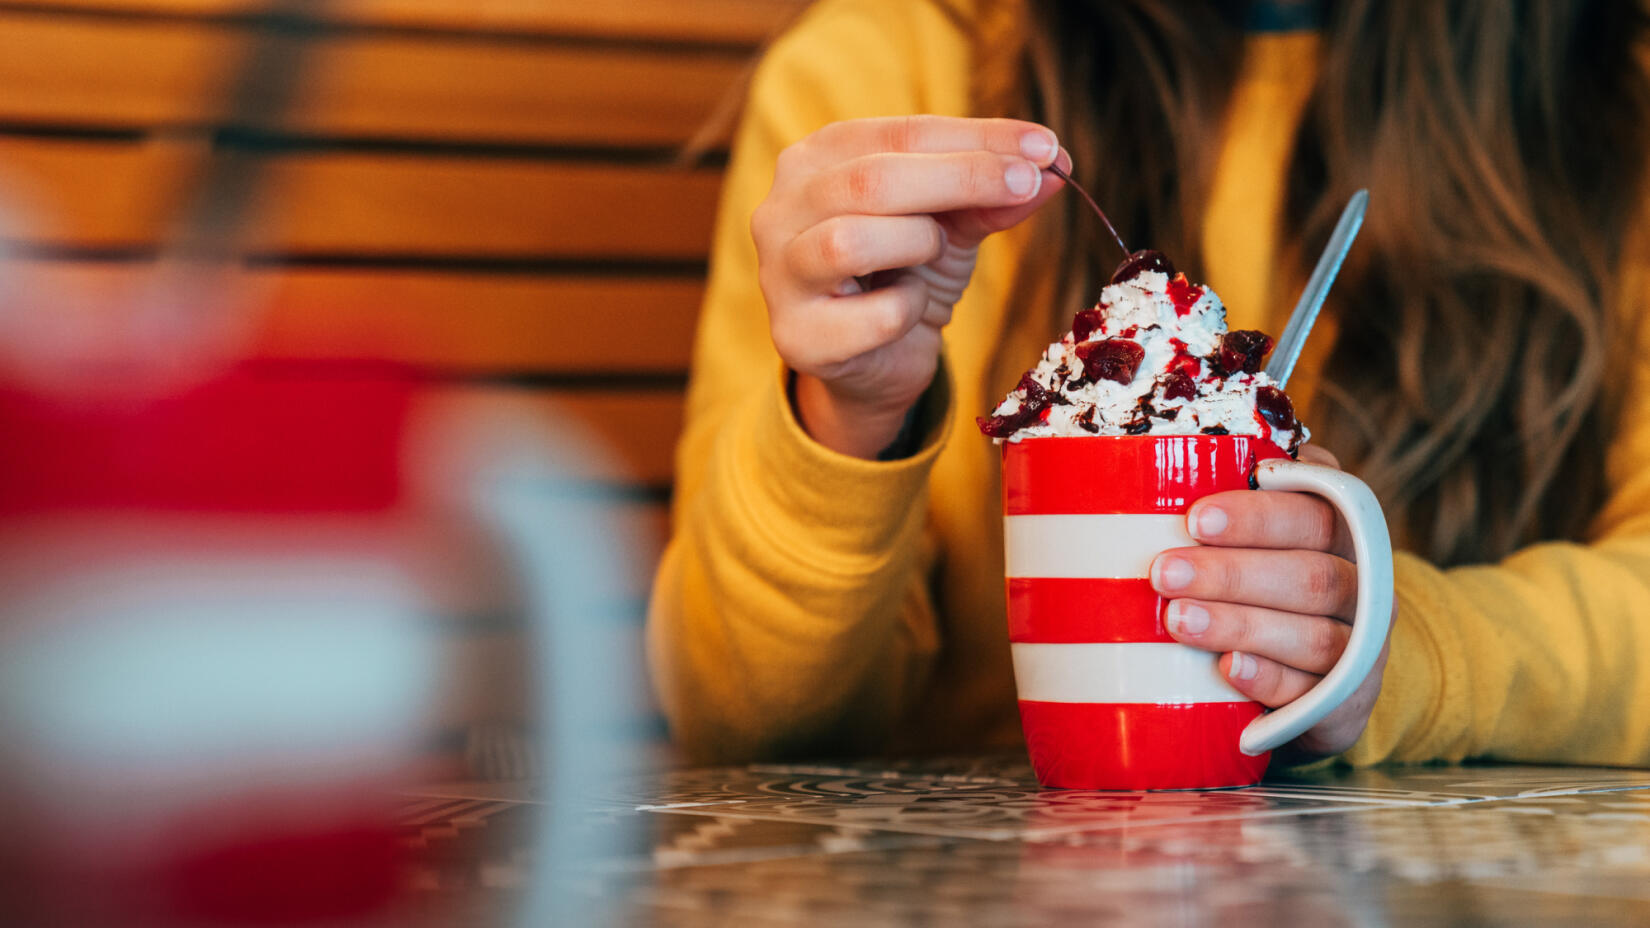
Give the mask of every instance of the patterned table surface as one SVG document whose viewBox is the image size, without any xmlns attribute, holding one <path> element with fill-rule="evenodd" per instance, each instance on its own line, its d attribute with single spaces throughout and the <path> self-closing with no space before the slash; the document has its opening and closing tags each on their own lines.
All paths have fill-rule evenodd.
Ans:
<svg viewBox="0 0 1650 928">
<path fill-rule="evenodd" d="M 1042 790 L 1021 757 L 980 757 L 888 764 L 753 766 L 668 772 L 622 780 L 591 803 L 580 826 L 593 835 L 622 832 L 626 842 L 593 863 L 586 887 L 619 925 L 1036 926 L 1105 923 L 1246 925 L 1529 924 L 1650 925 L 1650 771 L 1512 766 L 1428 767 L 1329 772 L 1277 779 L 1242 790 L 1124 793 Z M 530 783 L 437 785 L 408 795 L 404 822 L 417 862 L 416 885 L 433 920 L 446 924 L 504 924 L 532 871 L 537 787 Z"/>
</svg>

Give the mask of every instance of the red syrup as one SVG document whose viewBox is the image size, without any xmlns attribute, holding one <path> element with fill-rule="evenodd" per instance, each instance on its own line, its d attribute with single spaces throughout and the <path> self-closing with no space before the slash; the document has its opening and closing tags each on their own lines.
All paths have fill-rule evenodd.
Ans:
<svg viewBox="0 0 1650 928">
<path fill-rule="evenodd" d="M 1092 383 L 1105 379 L 1126 385 L 1132 381 L 1144 357 L 1144 349 L 1138 343 L 1125 339 L 1106 339 L 1080 345 L 1074 350 L 1084 365 L 1082 378 L 1087 382 Z"/>
<path fill-rule="evenodd" d="M 1167 291 L 1176 310 L 1177 316 L 1183 317 L 1189 314 L 1193 307 L 1202 296 L 1204 292 L 1203 288 L 1189 282 L 1183 274 L 1177 274 L 1168 282 Z"/>
<path fill-rule="evenodd" d="M 1170 338 L 1170 344 L 1176 353 L 1165 367 L 1165 372 L 1172 373 L 1179 373 L 1190 379 L 1195 379 L 1201 373 L 1202 365 L 1201 360 L 1190 354 L 1185 342 L 1177 338 Z"/>
</svg>

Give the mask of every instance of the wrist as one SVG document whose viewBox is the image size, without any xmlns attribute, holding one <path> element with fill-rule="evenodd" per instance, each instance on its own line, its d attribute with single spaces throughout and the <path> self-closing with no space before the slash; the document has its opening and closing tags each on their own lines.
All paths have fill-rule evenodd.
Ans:
<svg viewBox="0 0 1650 928">
<path fill-rule="evenodd" d="M 874 460 L 900 436 L 917 398 L 901 402 L 869 402 L 835 393 L 824 381 L 810 375 L 796 374 L 793 389 L 793 403 L 799 424 L 814 441 L 838 453 L 867 460 Z"/>
</svg>

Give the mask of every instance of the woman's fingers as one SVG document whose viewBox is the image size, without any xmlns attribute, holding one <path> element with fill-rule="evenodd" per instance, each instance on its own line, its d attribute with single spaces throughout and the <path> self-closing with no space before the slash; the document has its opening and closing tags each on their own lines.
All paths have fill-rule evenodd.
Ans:
<svg viewBox="0 0 1650 928">
<path fill-rule="evenodd" d="M 1319 551 L 1300 550 L 1280 551 L 1205 546 L 1171 549 L 1157 556 L 1152 563 L 1151 580 L 1156 592 L 1168 599 L 1188 598 L 1256 606 L 1304 614 L 1333 616 L 1350 620 L 1354 612 L 1357 590 L 1357 568 L 1344 558 Z"/>
<path fill-rule="evenodd" d="M 921 265 L 937 259 L 946 245 L 945 234 L 936 220 L 929 216 L 887 216 L 842 215 L 829 218 L 804 231 L 787 245 L 787 257 L 797 280 L 810 292 L 838 292 L 840 282 L 877 271 Z"/>
<path fill-rule="evenodd" d="M 1326 674 L 1339 659 L 1350 636 L 1351 627 L 1343 622 L 1322 615 L 1307 615 L 1238 604 L 1181 599 L 1170 602 L 1165 615 L 1166 628 L 1179 642 L 1208 651 L 1250 653 L 1311 674 Z"/>
<path fill-rule="evenodd" d="M 816 373 L 898 340 L 922 321 L 930 301 L 927 288 L 920 280 L 906 275 L 888 286 L 855 295 L 832 298 L 828 311 L 809 313 L 806 319 L 794 314 L 772 320 L 771 332 L 776 348 L 792 367 L 801 372 Z"/>
<path fill-rule="evenodd" d="M 1333 552 L 1349 558 L 1351 551 L 1350 535 L 1333 507 L 1321 498 L 1305 493 L 1239 490 L 1213 494 L 1198 501 L 1187 513 L 1187 530 L 1193 538 L 1204 545 L 1269 549 L 1302 549 Z"/>
<path fill-rule="evenodd" d="M 1240 693 L 1270 708 L 1278 708 L 1291 702 L 1309 690 L 1321 677 L 1279 663 L 1264 657 L 1246 652 L 1233 652 L 1221 657 L 1218 663 L 1223 675 Z"/>
<path fill-rule="evenodd" d="M 1041 190 L 1038 195 L 1025 203 L 1008 206 L 963 211 L 948 218 L 948 223 L 953 227 L 956 240 L 966 243 L 981 241 L 990 234 L 1011 228 L 1027 218 L 1062 189 L 1066 183 L 1052 172 L 1043 170 Z M 1070 155 L 1062 148 L 1053 163 L 1069 174 L 1072 165 Z"/>
<path fill-rule="evenodd" d="M 1052 130 L 1037 124 L 1018 120 L 951 117 L 934 115 L 913 115 L 842 121 L 825 127 L 786 151 L 783 157 L 821 167 L 876 153 L 934 154 L 952 152 L 985 151 L 1022 157 L 1044 167 L 1052 161 L 1058 151 L 1058 141 Z"/>
<path fill-rule="evenodd" d="M 867 155 L 824 169 L 809 179 L 802 199 L 808 214 L 800 217 L 807 227 L 833 216 L 850 214 L 891 216 L 1015 206 L 1033 202 L 1042 188 L 1044 174 L 1038 165 L 1022 157 L 976 151 L 935 154 L 900 154 L 882 153 Z"/>
</svg>

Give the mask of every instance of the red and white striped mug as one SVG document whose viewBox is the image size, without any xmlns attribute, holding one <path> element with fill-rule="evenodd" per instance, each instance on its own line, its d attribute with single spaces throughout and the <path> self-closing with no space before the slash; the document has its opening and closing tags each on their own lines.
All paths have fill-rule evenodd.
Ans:
<svg viewBox="0 0 1650 928">
<path fill-rule="evenodd" d="M 1334 469 L 1293 461 L 1271 442 L 1252 437 L 1199 435 L 1028 439 L 1003 445 L 1006 568 L 1010 637 L 1023 729 L 1038 780 L 1049 787 L 1132 790 L 1228 787 L 1259 782 L 1273 749 L 1297 737 L 1343 702 L 1366 677 L 1381 650 L 1390 623 L 1393 591 L 1390 542 L 1379 503 L 1361 480 Z M 1185 514 L 1193 501 L 1215 492 L 1252 488 L 1312 492 L 1333 504 L 1351 529 L 1360 588 L 1351 637 L 1337 665 L 1309 692 L 1271 713 L 1230 686 L 1217 669 L 1218 655 L 1179 644 L 1166 632 L 1163 601 L 1150 586 L 1149 565 L 1162 550 L 1196 544 L 1187 532 Z"/>
</svg>

